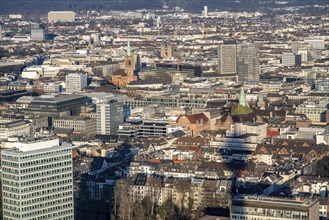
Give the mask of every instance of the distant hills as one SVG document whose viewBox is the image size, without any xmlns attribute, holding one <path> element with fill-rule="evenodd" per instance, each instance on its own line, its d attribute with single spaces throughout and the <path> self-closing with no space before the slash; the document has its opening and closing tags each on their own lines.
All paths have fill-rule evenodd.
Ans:
<svg viewBox="0 0 329 220">
<path fill-rule="evenodd" d="M 277 5 L 275 0 L 197 0 L 0 0 L 0 14 L 20 13 L 27 15 L 46 15 L 47 12 L 51 10 L 71 10 L 75 11 L 86 10 L 104 10 L 108 11 L 113 10 L 129 10 L 146 8 L 147 9 L 160 9 L 165 2 L 170 8 L 177 6 L 191 12 L 201 12 L 203 6 L 207 4 L 209 11 L 213 11 L 216 9 L 220 10 L 239 11 L 254 11 L 263 8 L 282 7 L 282 5 Z M 288 5 L 301 5 L 328 4 L 328 0 L 277 0 L 277 2 L 288 2 Z"/>
</svg>

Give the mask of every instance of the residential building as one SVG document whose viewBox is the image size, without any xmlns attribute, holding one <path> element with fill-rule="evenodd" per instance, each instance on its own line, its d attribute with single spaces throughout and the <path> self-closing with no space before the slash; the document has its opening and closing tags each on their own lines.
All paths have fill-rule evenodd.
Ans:
<svg viewBox="0 0 329 220">
<path fill-rule="evenodd" d="M 22 219 L 26 220 L 31 219 L 74 219 L 73 184 L 73 169 L 71 152 L 72 148 L 71 144 L 64 143 L 60 144 L 59 139 L 52 139 L 48 140 L 40 140 L 14 143 L 14 148 L 2 150 L 1 156 L 3 201 L 3 218 L 7 220 L 14 219 Z"/>
<path fill-rule="evenodd" d="M 62 128 L 69 129 L 73 128 L 74 130 L 74 132 L 91 133 L 96 133 L 96 120 L 97 119 L 93 118 L 78 116 L 62 116 L 64 117 L 57 118 L 53 118 L 52 123 L 55 128 Z"/>
<path fill-rule="evenodd" d="M 318 103 L 310 102 L 305 102 L 297 107 L 295 112 L 299 114 L 305 114 L 307 118 L 311 120 L 313 122 L 326 122 L 326 112 L 328 109 L 328 102 L 324 101 Z"/>
<path fill-rule="evenodd" d="M 31 130 L 31 126 L 28 122 L 21 119 L 7 118 L 0 117 L 0 140 L 5 140 L 9 138 L 9 137 L 29 135 Z"/>
</svg>

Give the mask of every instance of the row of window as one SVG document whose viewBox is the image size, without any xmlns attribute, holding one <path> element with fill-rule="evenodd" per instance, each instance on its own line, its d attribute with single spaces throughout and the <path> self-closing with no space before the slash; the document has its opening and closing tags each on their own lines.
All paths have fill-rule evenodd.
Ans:
<svg viewBox="0 0 329 220">
<path fill-rule="evenodd" d="M 30 202 L 35 203 L 42 202 L 46 200 L 47 201 L 48 196 L 52 196 L 56 194 L 59 194 L 59 198 L 61 196 L 70 196 L 72 193 L 72 186 L 70 183 L 69 185 L 55 188 L 46 190 L 42 193 L 39 193 L 37 197 L 35 193 L 23 194 L 22 196 L 22 200 L 26 200 L 28 201 L 23 201 L 22 204 L 25 205 L 29 204 Z"/>
</svg>

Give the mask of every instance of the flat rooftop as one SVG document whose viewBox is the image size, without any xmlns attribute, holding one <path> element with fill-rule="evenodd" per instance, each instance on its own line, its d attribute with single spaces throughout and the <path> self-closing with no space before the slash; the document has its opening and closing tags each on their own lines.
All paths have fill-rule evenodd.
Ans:
<svg viewBox="0 0 329 220">
<path fill-rule="evenodd" d="M 49 96 L 48 95 L 42 96 L 37 97 L 32 100 L 31 103 L 54 103 L 54 104 L 67 101 L 83 98 L 87 98 L 86 96 L 73 94 L 69 94 L 65 95 Z"/>
</svg>

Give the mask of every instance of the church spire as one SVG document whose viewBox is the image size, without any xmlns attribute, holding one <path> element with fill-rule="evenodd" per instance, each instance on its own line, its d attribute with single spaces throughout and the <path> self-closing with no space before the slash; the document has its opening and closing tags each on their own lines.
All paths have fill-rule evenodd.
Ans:
<svg viewBox="0 0 329 220">
<path fill-rule="evenodd" d="M 246 107 L 246 100 L 245 93 L 242 87 L 241 89 L 239 99 L 239 104 L 242 106 Z"/>
<path fill-rule="evenodd" d="M 127 56 L 131 56 L 131 51 L 130 42 L 128 39 L 127 48 Z"/>
</svg>

